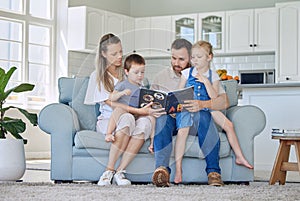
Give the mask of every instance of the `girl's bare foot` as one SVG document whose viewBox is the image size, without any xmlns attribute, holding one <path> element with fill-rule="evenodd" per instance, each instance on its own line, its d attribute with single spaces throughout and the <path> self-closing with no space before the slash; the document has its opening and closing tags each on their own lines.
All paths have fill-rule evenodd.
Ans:
<svg viewBox="0 0 300 201">
<path fill-rule="evenodd" d="M 253 166 L 249 164 L 247 160 L 245 158 L 239 157 L 241 158 L 236 158 L 236 164 L 245 166 L 246 167 L 250 169 L 253 169 Z"/>
<path fill-rule="evenodd" d="M 175 176 L 174 181 L 175 184 L 180 184 L 182 181 L 182 169 L 181 168 L 179 169 L 176 168 Z"/>
</svg>

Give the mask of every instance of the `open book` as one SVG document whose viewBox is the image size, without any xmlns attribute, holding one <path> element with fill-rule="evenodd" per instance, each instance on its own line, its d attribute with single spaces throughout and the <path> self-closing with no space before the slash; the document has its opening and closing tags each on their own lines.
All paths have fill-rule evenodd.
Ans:
<svg viewBox="0 0 300 201">
<path fill-rule="evenodd" d="M 184 107 L 183 109 L 182 104 L 186 100 L 193 100 L 194 98 L 194 87 L 192 86 L 190 87 L 189 87 L 173 91 L 167 93 L 162 91 L 148 89 L 142 88 L 140 92 L 139 103 L 139 107 L 143 107 L 150 103 L 151 102 L 153 102 L 152 108 L 156 109 L 157 108 L 165 108 L 165 109 L 168 115 L 169 114 L 184 111 Z"/>
</svg>

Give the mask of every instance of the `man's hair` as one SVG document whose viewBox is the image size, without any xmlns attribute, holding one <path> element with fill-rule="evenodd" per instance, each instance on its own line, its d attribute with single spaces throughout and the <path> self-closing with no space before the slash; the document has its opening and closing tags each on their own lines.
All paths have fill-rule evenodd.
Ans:
<svg viewBox="0 0 300 201">
<path fill-rule="evenodd" d="M 124 62 L 124 69 L 128 70 L 129 71 L 132 65 L 132 64 L 145 65 L 145 61 L 143 57 L 137 54 L 132 54 L 128 56 L 127 56 Z"/>
<path fill-rule="evenodd" d="M 182 48 L 186 48 L 188 52 L 189 56 L 191 56 L 191 53 L 192 45 L 188 40 L 182 38 L 174 40 L 171 46 L 172 49 L 176 49 L 177 50 Z"/>
</svg>

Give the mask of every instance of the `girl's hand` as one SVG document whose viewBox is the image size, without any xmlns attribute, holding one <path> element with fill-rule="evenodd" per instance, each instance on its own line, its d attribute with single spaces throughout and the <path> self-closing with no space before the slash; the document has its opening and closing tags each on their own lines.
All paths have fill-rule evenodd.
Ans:
<svg viewBox="0 0 300 201">
<path fill-rule="evenodd" d="M 208 80 L 206 76 L 201 75 L 203 74 L 197 73 L 197 75 L 195 77 L 198 79 L 196 81 L 204 83 Z"/>
<path fill-rule="evenodd" d="M 154 109 L 151 107 L 153 103 L 154 102 L 152 102 L 148 104 L 144 107 L 139 109 L 141 113 L 141 115 L 147 116 L 149 115 L 157 118 L 161 116 L 162 115 L 166 114 L 165 109 L 166 108 L 162 108 Z"/>
</svg>

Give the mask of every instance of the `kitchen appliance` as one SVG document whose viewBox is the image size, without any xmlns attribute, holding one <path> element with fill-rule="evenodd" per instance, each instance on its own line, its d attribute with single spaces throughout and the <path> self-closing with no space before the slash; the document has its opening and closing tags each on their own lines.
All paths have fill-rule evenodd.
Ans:
<svg viewBox="0 0 300 201">
<path fill-rule="evenodd" d="M 275 70 L 273 69 L 263 69 L 261 70 L 243 70 L 239 71 L 240 83 L 241 84 L 270 84 L 275 83 Z"/>
</svg>

